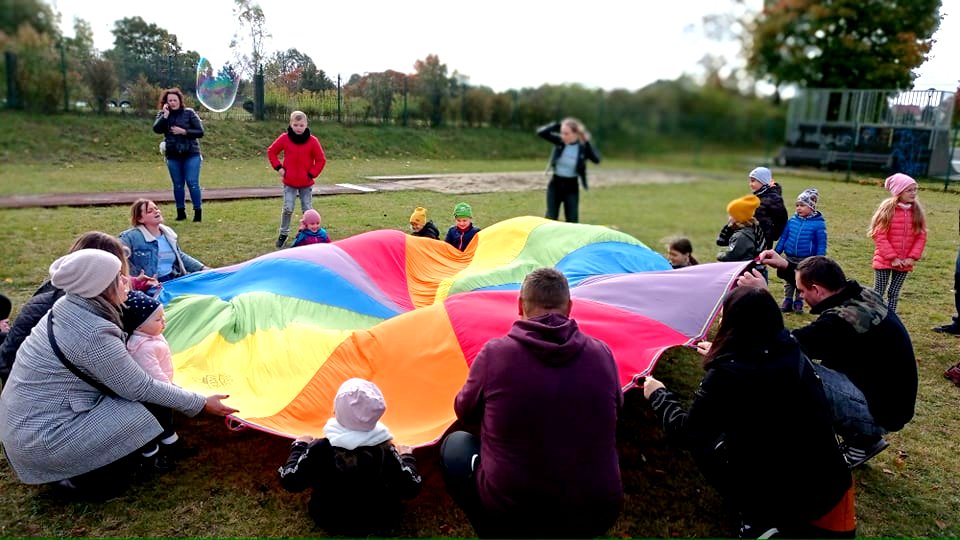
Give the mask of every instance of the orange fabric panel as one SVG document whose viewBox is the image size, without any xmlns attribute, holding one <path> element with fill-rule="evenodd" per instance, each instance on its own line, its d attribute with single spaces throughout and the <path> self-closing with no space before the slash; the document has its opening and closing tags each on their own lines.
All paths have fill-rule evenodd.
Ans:
<svg viewBox="0 0 960 540">
<path fill-rule="evenodd" d="M 409 294 L 416 309 L 434 304 L 439 285 L 447 279 L 457 274 L 469 265 L 476 249 L 477 242 L 472 242 L 466 251 L 462 252 L 442 241 L 408 235 L 406 241 L 406 275 Z"/>
<path fill-rule="evenodd" d="M 818 528 L 828 531 L 838 533 L 849 533 L 856 530 L 855 495 L 854 485 L 851 485 L 838 504 L 829 512 L 820 518 L 809 523 Z"/>
<path fill-rule="evenodd" d="M 247 419 L 251 423 L 269 430 L 294 436 L 305 433 L 321 437 L 323 424 L 333 415 L 333 401 L 336 390 L 344 380 L 353 377 L 362 377 L 375 383 L 385 395 L 387 409 L 381 421 L 393 432 L 396 442 L 403 444 L 417 444 L 437 440 L 454 420 L 453 401 L 467 377 L 468 367 L 443 305 L 437 304 L 385 321 L 372 330 L 359 331 L 337 348 L 299 395 L 274 417 Z M 301 433 L 288 433 L 292 427 L 302 429 Z"/>
</svg>

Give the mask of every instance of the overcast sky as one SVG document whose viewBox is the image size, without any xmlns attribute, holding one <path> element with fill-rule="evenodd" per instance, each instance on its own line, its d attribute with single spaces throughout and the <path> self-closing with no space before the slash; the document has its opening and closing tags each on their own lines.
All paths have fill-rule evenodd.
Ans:
<svg viewBox="0 0 960 540">
<path fill-rule="evenodd" d="M 580 83 L 588 87 L 638 89 L 658 79 L 673 79 L 684 73 L 700 73 L 698 62 L 707 52 L 737 61 L 739 46 L 705 39 L 701 27 L 702 16 L 731 9 L 730 0 L 678 0 L 655 3 L 626 0 L 549 0 L 488 0 L 481 2 L 355 0 L 351 2 L 331 2 L 327 0 L 260 0 L 271 37 L 265 45 L 266 53 L 294 48 L 310 56 L 333 80 L 340 73 L 345 81 L 353 73 L 394 70 L 411 74 L 415 61 L 436 53 L 452 75 L 454 69 L 468 76 L 471 84 L 488 86 L 497 91 L 545 84 Z M 64 35 L 73 35 L 73 17 L 81 17 L 91 24 L 98 50 L 113 48 L 113 21 L 138 15 L 176 35 L 183 49 L 194 50 L 218 63 L 230 58 L 229 44 L 237 28 L 232 0 L 202 0 L 191 2 L 72 0 L 47 0 L 61 15 Z M 943 20 L 929 61 L 919 68 L 916 88 L 955 89 L 960 78 L 960 0 L 943 0 Z M 749 7 L 758 8 L 763 0 L 746 0 Z"/>
</svg>

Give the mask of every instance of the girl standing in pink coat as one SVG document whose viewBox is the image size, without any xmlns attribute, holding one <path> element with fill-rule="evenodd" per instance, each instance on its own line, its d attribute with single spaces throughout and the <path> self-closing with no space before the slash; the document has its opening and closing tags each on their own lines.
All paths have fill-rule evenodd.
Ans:
<svg viewBox="0 0 960 540">
<path fill-rule="evenodd" d="M 874 290 L 882 296 L 887 292 L 888 308 L 895 313 L 901 288 L 908 274 L 913 268 L 914 263 L 921 258 L 927 237 L 925 214 L 917 198 L 917 182 L 907 174 L 897 173 L 887 178 L 884 186 L 892 195 L 881 203 L 872 218 L 870 232 L 875 244 L 872 266 L 875 271 L 875 281 Z"/>
</svg>

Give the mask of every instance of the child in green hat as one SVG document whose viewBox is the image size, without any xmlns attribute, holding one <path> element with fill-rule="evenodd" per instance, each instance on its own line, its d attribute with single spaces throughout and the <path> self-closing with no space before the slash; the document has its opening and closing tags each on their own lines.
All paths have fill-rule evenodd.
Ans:
<svg viewBox="0 0 960 540">
<path fill-rule="evenodd" d="M 475 236 L 480 230 L 478 227 L 474 226 L 472 221 L 473 215 L 471 206 L 464 202 L 459 202 L 454 209 L 454 217 L 456 221 L 455 225 L 449 228 L 445 241 L 462 252 L 466 250 Z"/>
</svg>

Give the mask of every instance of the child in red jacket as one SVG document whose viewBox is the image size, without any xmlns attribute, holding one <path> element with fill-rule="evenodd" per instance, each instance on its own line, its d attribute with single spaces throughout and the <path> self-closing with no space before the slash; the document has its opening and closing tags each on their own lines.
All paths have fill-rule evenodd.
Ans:
<svg viewBox="0 0 960 540">
<path fill-rule="evenodd" d="M 290 123 L 286 133 L 280 135 L 268 148 L 267 154 L 272 167 L 279 173 L 283 183 L 283 206 L 278 238 L 275 247 L 282 248 L 290 232 L 290 223 L 295 200 L 299 197 L 301 205 L 301 211 L 305 212 L 312 208 L 312 189 L 315 179 L 322 171 L 326 162 L 325 154 L 318 139 L 309 132 L 307 115 L 300 111 L 294 111 L 290 117 Z M 283 162 L 278 156 L 283 153 Z"/>
<path fill-rule="evenodd" d="M 917 198 L 917 182 L 907 174 L 897 173 L 887 178 L 884 185 L 892 195 L 880 204 L 871 221 L 870 234 L 876 244 L 872 265 L 875 272 L 875 281 L 874 290 L 882 297 L 889 284 L 888 294 L 888 310 L 895 312 L 901 287 L 916 261 L 920 259 L 924 249 L 927 236 L 925 214 Z"/>
</svg>

